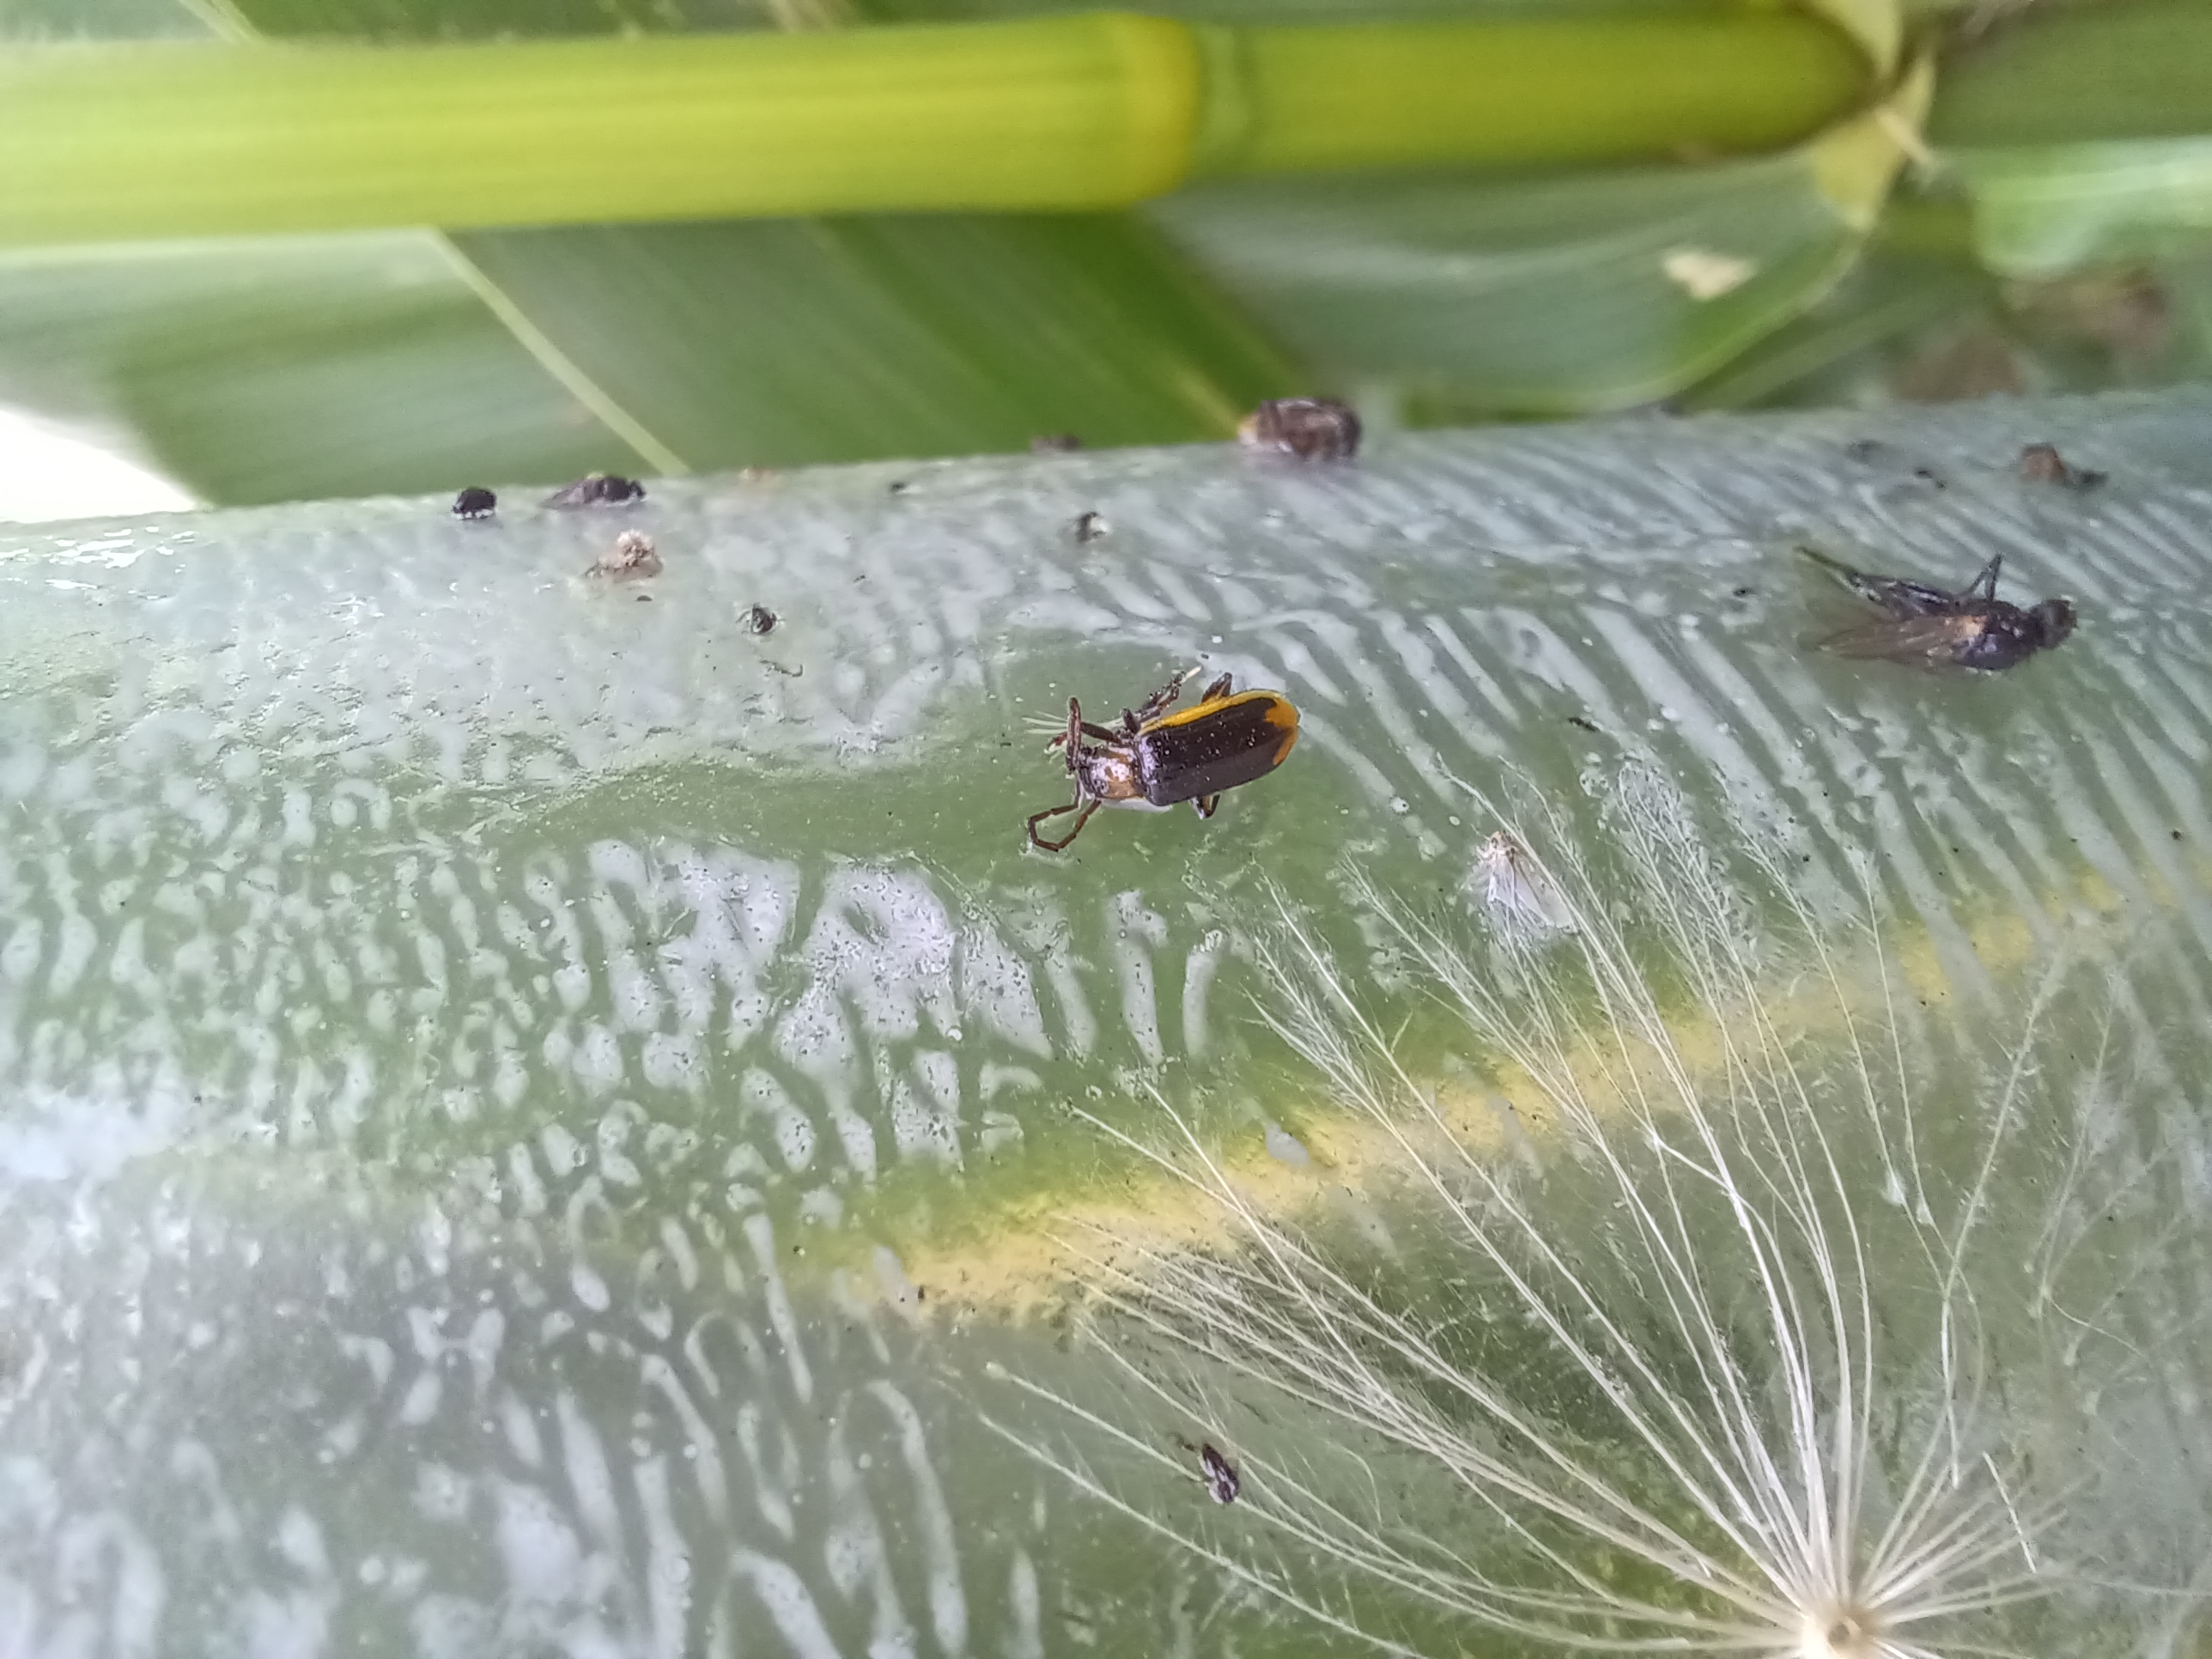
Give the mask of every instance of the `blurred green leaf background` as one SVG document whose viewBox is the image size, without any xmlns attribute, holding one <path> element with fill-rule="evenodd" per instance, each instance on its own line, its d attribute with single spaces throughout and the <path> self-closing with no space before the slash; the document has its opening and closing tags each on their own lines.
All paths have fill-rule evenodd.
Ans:
<svg viewBox="0 0 2212 1659">
<path fill-rule="evenodd" d="M 650 474 L 1013 449 L 1058 432 L 1100 446 L 1221 439 L 1259 398 L 1307 391 L 1352 397 L 1377 427 L 1565 416 L 1648 405 L 1750 408 L 2157 384 L 2203 377 L 2212 354 L 2212 13 L 2174 0 L 2046 0 L 1907 12 L 1896 76 L 1819 139 L 1757 152 L 1638 161 L 1207 177 L 1123 210 L 931 213 L 438 228 L 0 247 L 0 402 L 90 434 L 218 504 L 555 481 L 595 469 Z M 809 32 L 1076 12 L 1048 0 L 0 0 L 0 28 L 20 56 L 69 43 L 88 55 L 152 40 L 439 42 L 742 31 Z M 1328 0 L 1180 0 L 1157 13 L 1207 26 L 1534 16 L 1632 28 L 1662 17 L 1753 21 L 1773 8 L 1557 0 L 1405 0 L 1385 9 Z M 1604 125 L 1604 87 L 1552 109 L 1570 154 L 1574 120 Z M 1761 67 L 1723 48 L 1706 68 L 1716 99 Z M 1866 37 L 1899 20 L 1872 3 L 1851 8 Z M 126 127 L 131 107 L 88 115 Z"/>
</svg>

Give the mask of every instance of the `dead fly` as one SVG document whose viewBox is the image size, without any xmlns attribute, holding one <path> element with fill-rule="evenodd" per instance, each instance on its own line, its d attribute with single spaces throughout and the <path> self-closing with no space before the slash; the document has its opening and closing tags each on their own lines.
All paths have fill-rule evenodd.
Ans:
<svg viewBox="0 0 2212 1659">
<path fill-rule="evenodd" d="M 1468 884 L 1490 915 L 1510 936 L 1522 937 L 1575 931 L 1573 914 L 1543 868 L 1532 854 L 1508 831 L 1499 830 L 1487 838 L 1478 850 Z"/>
<path fill-rule="evenodd" d="M 2106 482 L 2106 473 L 2073 467 L 2063 459 L 2056 447 L 2048 443 L 2034 443 L 2023 447 L 2017 464 L 2019 474 L 2025 481 L 2051 483 L 2078 491 L 2090 489 Z"/>
<path fill-rule="evenodd" d="M 592 474 L 566 485 L 546 500 L 545 506 L 561 509 L 573 509 L 605 505 L 627 505 L 643 500 L 646 493 L 641 485 L 633 480 L 611 474 Z"/>
<path fill-rule="evenodd" d="M 1178 699 L 1186 673 L 1180 673 L 1137 710 L 1124 709 L 1119 728 L 1084 721 L 1078 700 L 1071 697 L 1066 726 L 1047 746 L 1061 750 L 1076 788 L 1073 801 L 1030 815 L 1026 823 L 1029 841 L 1042 851 L 1058 852 L 1072 843 L 1100 805 L 1160 809 L 1188 801 L 1202 819 L 1212 816 L 1223 792 L 1266 775 L 1283 762 L 1297 739 L 1299 718 L 1297 708 L 1278 691 L 1254 690 L 1231 695 L 1231 678 L 1225 673 L 1212 683 L 1194 707 L 1172 714 L 1164 713 Z M 1056 842 L 1039 836 L 1039 823 L 1070 812 L 1078 814 L 1073 827 Z"/>
<path fill-rule="evenodd" d="M 1239 425 L 1238 439 L 1248 447 L 1286 454 L 1303 461 L 1348 459 L 1357 454 L 1363 432 L 1358 415 L 1347 405 L 1334 399 L 1294 398 L 1265 401 Z"/>
<path fill-rule="evenodd" d="M 1085 511 L 1076 517 L 1071 526 L 1071 533 L 1075 542 L 1085 544 L 1102 538 L 1110 533 L 1110 526 L 1103 514 L 1096 511 Z"/>
<path fill-rule="evenodd" d="M 586 575 L 621 581 L 648 578 L 659 574 L 664 566 L 652 540 L 641 532 L 633 530 L 622 532 L 612 549 L 586 570 Z"/>
<path fill-rule="evenodd" d="M 2002 558 L 1995 556 L 1967 586 L 1952 592 L 1908 578 L 1882 576 L 1858 571 L 1808 547 L 1800 550 L 1836 583 L 1874 607 L 1881 617 L 1814 640 L 1817 647 L 1846 659 L 1890 660 L 1931 668 L 2000 672 L 2063 642 L 2075 629 L 2076 615 L 2069 601 L 2054 598 L 2026 609 L 1995 597 Z"/>
<path fill-rule="evenodd" d="M 452 504 L 451 512 L 454 518 L 466 521 L 482 520 L 491 517 L 495 514 L 496 496 L 493 491 L 486 488 L 471 486 L 459 490 Z"/>
<path fill-rule="evenodd" d="M 758 636 L 766 635 L 778 625 L 780 618 L 776 613 L 762 605 L 754 604 L 740 614 L 740 620 L 748 633 Z"/>
<path fill-rule="evenodd" d="M 1197 1446 L 1179 1435 L 1175 1437 L 1184 1450 L 1196 1454 L 1200 1460 L 1202 1478 L 1211 1495 L 1217 1503 L 1225 1505 L 1235 1501 L 1241 1492 L 1241 1482 L 1237 1471 L 1219 1451 L 1210 1443 Z"/>
</svg>

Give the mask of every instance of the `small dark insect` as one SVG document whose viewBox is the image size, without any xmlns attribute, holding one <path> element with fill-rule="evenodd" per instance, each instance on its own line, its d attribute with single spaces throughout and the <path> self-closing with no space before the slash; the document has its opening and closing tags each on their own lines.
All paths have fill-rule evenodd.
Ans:
<svg viewBox="0 0 2212 1659">
<path fill-rule="evenodd" d="M 664 567 L 652 540 L 641 532 L 631 530 L 621 532 L 612 549 L 588 568 L 585 574 L 620 581 L 642 579 L 658 575 Z"/>
<path fill-rule="evenodd" d="M 2064 460 L 2057 447 L 2048 443 L 2033 443 L 2024 447 L 2018 459 L 2019 476 L 2028 482 L 2054 483 L 2074 490 L 2087 490 L 2106 482 L 2104 472 L 2075 468 Z"/>
<path fill-rule="evenodd" d="M 1362 434 L 1360 420 L 1352 408 L 1335 399 L 1293 398 L 1265 401 L 1239 425 L 1238 439 L 1248 447 L 1281 453 L 1306 461 L 1347 459 L 1357 454 Z"/>
<path fill-rule="evenodd" d="M 781 622 L 778 615 L 763 605 L 754 604 L 742 614 L 741 620 L 747 631 L 755 635 L 764 635 L 771 632 Z"/>
<path fill-rule="evenodd" d="M 1599 733 L 1601 730 L 1595 722 L 1583 716 L 1571 714 L 1566 717 L 1570 724 L 1591 733 Z"/>
<path fill-rule="evenodd" d="M 1241 1485 L 1237 1470 L 1213 1446 L 1206 1444 L 1201 1447 L 1200 1455 L 1205 1479 L 1210 1493 L 1216 1502 L 1224 1505 L 1234 1501 L 1240 1493 Z"/>
<path fill-rule="evenodd" d="M 1857 571 L 1811 549 L 1800 549 L 1830 577 L 1882 613 L 1881 620 L 1849 628 L 1814 641 L 1822 649 L 1849 659 L 1893 660 L 1929 667 L 2000 672 L 2063 642 L 2075 628 L 2075 611 L 2067 599 L 2047 599 L 2025 609 L 1995 597 L 2002 559 L 1994 557 L 1965 588 L 1952 592 L 1911 579 L 1880 576 Z"/>
<path fill-rule="evenodd" d="M 1073 434 L 1062 433 L 1040 435 L 1032 438 L 1030 442 L 1030 452 L 1038 454 L 1073 453 L 1081 450 L 1084 447 L 1080 439 Z"/>
<path fill-rule="evenodd" d="M 1078 543 L 1088 543 L 1099 539 L 1109 533 L 1110 527 L 1103 515 L 1097 511 L 1086 511 L 1078 515 L 1072 524 L 1071 533 Z"/>
<path fill-rule="evenodd" d="M 496 496 L 493 491 L 486 488 L 472 486 L 461 489 L 455 497 L 451 507 L 452 516 L 463 520 L 480 520 L 494 516 L 496 507 Z"/>
<path fill-rule="evenodd" d="M 1225 1505 L 1236 1500 L 1241 1491 L 1241 1481 L 1237 1472 L 1223 1454 L 1210 1443 L 1195 1445 L 1178 1434 L 1176 1441 L 1184 1450 L 1195 1453 L 1200 1460 L 1204 1481 L 1211 1495 L 1217 1503 Z"/>
<path fill-rule="evenodd" d="M 569 509 L 603 505 L 626 505 L 642 500 L 646 492 L 637 482 L 612 474 L 592 474 L 569 483 L 548 498 L 545 504 L 554 508 Z"/>
<path fill-rule="evenodd" d="M 907 480 L 894 480 L 888 485 L 888 493 L 895 495 L 905 494 L 911 487 Z"/>
<path fill-rule="evenodd" d="M 1296 708 L 1279 692 L 1255 690 L 1232 695 L 1231 676 L 1224 674 L 1210 684 L 1195 706 L 1172 714 L 1164 712 L 1178 700 L 1186 673 L 1180 673 L 1136 710 L 1124 709 L 1119 729 L 1084 721 L 1078 700 L 1071 697 L 1066 727 L 1047 746 L 1061 750 L 1076 788 L 1072 802 L 1032 814 L 1026 823 L 1030 843 L 1042 850 L 1056 853 L 1072 843 L 1100 805 L 1162 809 L 1188 801 L 1201 818 L 1211 818 L 1224 791 L 1257 780 L 1281 764 L 1297 739 L 1299 718 Z M 1040 836 L 1039 823 L 1070 812 L 1078 814 L 1073 827 L 1056 842 Z"/>
</svg>

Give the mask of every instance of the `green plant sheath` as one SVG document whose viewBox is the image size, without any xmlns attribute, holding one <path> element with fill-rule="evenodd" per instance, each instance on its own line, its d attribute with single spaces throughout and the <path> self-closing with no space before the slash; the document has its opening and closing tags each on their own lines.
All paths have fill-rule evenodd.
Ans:
<svg viewBox="0 0 2212 1659">
<path fill-rule="evenodd" d="M 1617 18 L 1261 27 L 1212 32 L 1218 46 L 1208 65 L 1209 114 L 1220 130 L 1243 115 L 1241 131 L 1222 132 L 1200 168 L 1223 173 L 1306 172 L 1458 162 L 1575 163 L 1778 147 L 1809 136 L 1868 92 L 1866 65 L 1841 34 L 1807 17 L 1780 15 L 1657 19 Z"/>
<path fill-rule="evenodd" d="M 1842 34 L 1808 18 L 1194 29 L 1167 19 L 1100 13 L 1059 19 L 797 35 L 745 34 L 424 46 L 156 44 L 43 46 L 0 54 L 0 243 L 27 244 L 432 224 L 460 227 L 937 210 L 1081 210 L 1124 204 L 1168 191 L 1194 172 L 1322 170 L 1371 166 L 1612 159 L 1772 146 L 1815 131 L 1863 95 L 1866 66 Z"/>
<path fill-rule="evenodd" d="M 1930 118 L 1930 137 L 1939 145 L 1972 147 L 2027 146 L 2118 140 L 2198 137 L 2212 132 L 2212 9 L 2199 0 L 2138 2 L 2033 12 L 1975 52 L 1963 55 L 1945 77 Z"/>
</svg>

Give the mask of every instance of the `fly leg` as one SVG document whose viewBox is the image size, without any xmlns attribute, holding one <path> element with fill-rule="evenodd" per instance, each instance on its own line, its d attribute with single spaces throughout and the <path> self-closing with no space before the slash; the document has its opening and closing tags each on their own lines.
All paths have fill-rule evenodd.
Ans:
<svg viewBox="0 0 2212 1659">
<path fill-rule="evenodd" d="M 1224 699 L 1231 694 L 1232 678 L 1230 673 L 1224 673 L 1207 687 L 1199 700 L 1201 706 Z"/>
<path fill-rule="evenodd" d="M 2002 555 L 1993 557 L 1972 581 L 1959 592 L 1958 599 L 1969 602 L 1977 600 L 1993 603 L 1996 597 L 1996 587 L 2002 563 Z"/>
</svg>

